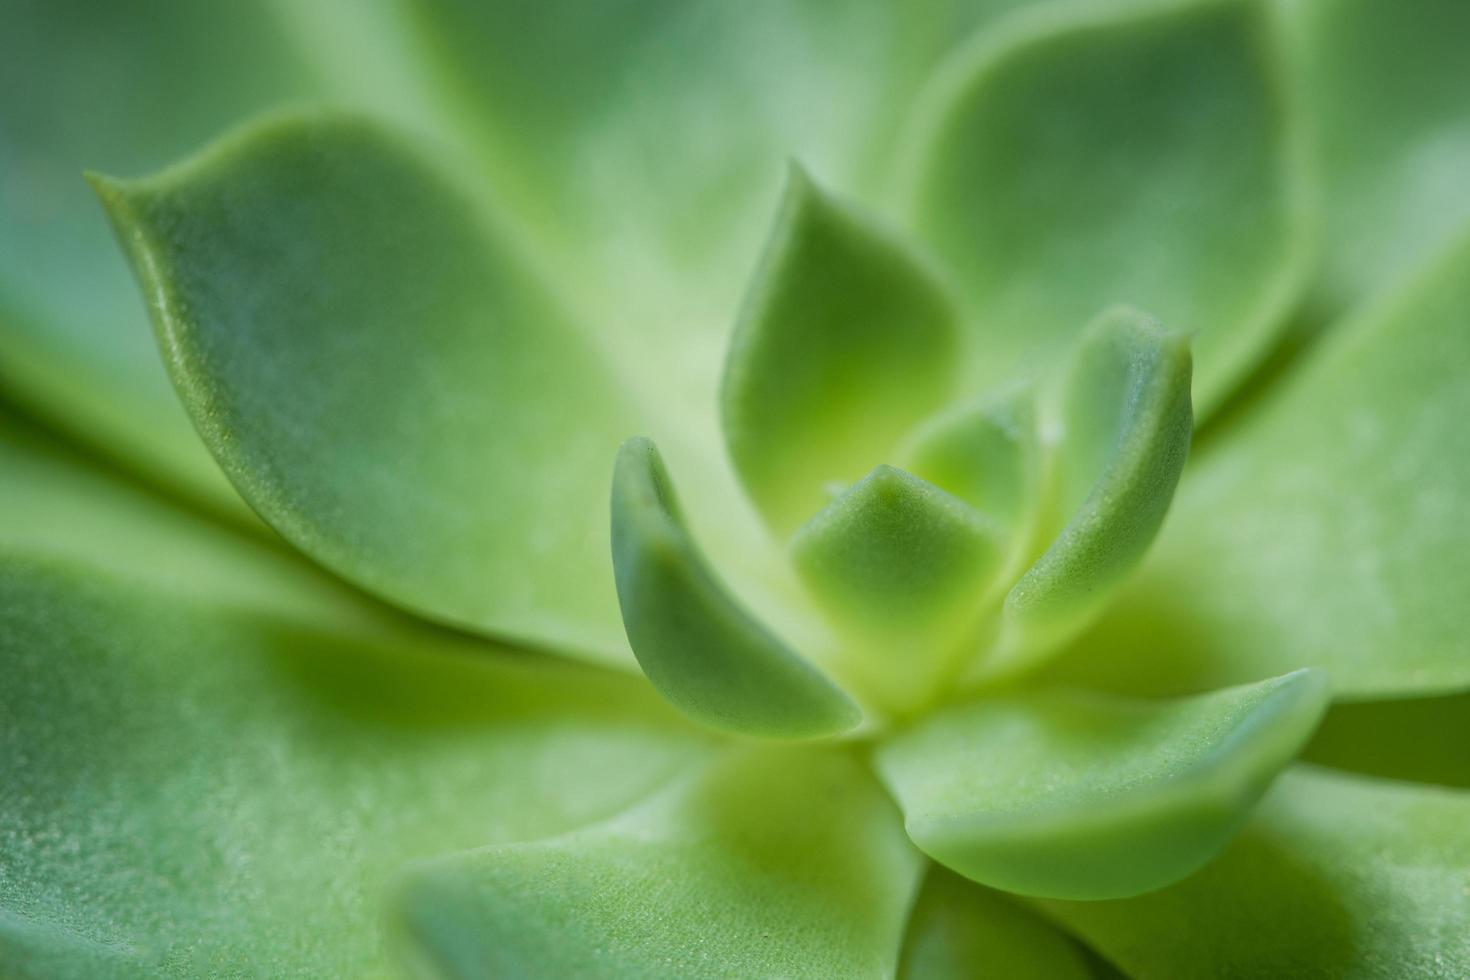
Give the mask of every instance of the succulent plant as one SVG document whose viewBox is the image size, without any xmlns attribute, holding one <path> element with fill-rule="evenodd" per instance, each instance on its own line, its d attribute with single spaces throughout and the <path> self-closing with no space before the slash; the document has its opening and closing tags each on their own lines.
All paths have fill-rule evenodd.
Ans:
<svg viewBox="0 0 1470 980">
<path fill-rule="evenodd" d="M 765 0 L 260 2 L 9 0 L 0 22 L 0 966 L 5 977 L 1423 977 L 1470 977 L 1470 60 L 1464 0 Z"/>
</svg>

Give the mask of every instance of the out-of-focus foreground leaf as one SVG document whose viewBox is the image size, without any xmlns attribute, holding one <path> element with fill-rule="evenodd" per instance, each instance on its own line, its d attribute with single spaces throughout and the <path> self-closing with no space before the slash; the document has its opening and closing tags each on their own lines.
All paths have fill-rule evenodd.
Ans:
<svg viewBox="0 0 1470 980">
<path fill-rule="evenodd" d="M 451 978 L 501 976 L 881 978 L 895 973 L 905 919 L 925 863 L 904 836 L 896 811 L 871 776 L 844 751 L 827 749 L 739 749 L 611 820 L 553 839 L 487 848 L 426 863 L 406 886 L 399 917 L 411 955 Z"/>
<path fill-rule="evenodd" d="M 352 593 L 272 548 L 236 538 L 78 463 L 5 422 L 0 448 L 0 776 L 0 963 L 31 967 L 44 977 L 252 975 L 387 976 L 379 930 L 386 887 L 403 862 L 461 848 L 564 831 L 624 807 L 700 755 L 703 743 L 635 681 L 580 666 L 511 654 L 413 623 Z"/>
</svg>

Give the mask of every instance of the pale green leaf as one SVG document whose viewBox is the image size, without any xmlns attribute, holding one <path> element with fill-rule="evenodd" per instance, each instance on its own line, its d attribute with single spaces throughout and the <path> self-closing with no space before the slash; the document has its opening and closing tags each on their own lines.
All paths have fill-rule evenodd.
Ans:
<svg viewBox="0 0 1470 980">
<path fill-rule="evenodd" d="M 1304 760 L 1376 776 L 1470 788 L 1470 692 L 1445 696 L 1337 704 L 1332 707 L 1303 753 Z"/>
<path fill-rule="evenodd" d="M 79 0 L 14 0 L 6 3 L 0 38 L 0 378 L 9 398 L 152 481 L 186 493 L 216 510 L 247 520 L 248 514 L 195 437 L 162 370 L 142 302 L 81 172 L 91 166 L 129 175 L 157 168 L 233 121 L 274 102 L 310 93 L 316 87 L 267 11 L 255 2 L 202 5 L 192 0 L 121 0 L 100 4 Z"/>
<path fill-rule="evenodd" d="M 1331 309 L 1347 306 L 1394 282 L 1440 250 L 1470 217 L 1470 142 L 1470 57 L 1466 57 L 1466 38 L 1470 36 L 1470 5 L 1458 0 L 1411 0 L 1389 4 L 1375 0 L 1315 0 L 1282 5 L 1289 14 L 1294 58 L 1309 101 L 1314 163 L 1319 171 L 1324 219 L 1323 298 Z"/>
<path fill-rule="evenodd" d="M 1094 976 L 1077 944 L 1064 934 L 1009 899 L 966 880 L 937 865 L 930 868 L 908 923 L 899 975 L 900 980 L 1085 980 Z"/>
<path fill-rule="evenodd" d="M 653 442 L 639 437 L 626 443 L 618 454 L 612 489 L 612 549 L 617 591 L 628 639 L 641 667 L 660 692 L 688 715 L 720 729 L 781 737 L 818 737 L 846 731 L 859 723 L 863 714 L 842 691 L 741 607 L 706 563 L 685 527 L 669 475 Z"/>
<path fill-rule="evenodd" d="M 911 183 L 915 221 L 968 287 L 973 323 L 972 382 L 984 387 L 1059 358 L 1085 322 L 1100 309 L 1125 301 L 1149 309 L 1170 325 L 1198 334 L 1197 402 L 1207 414 L 1268 346 L 1303 277 L 1303 218 L 1288 107 L 1277 77 L 1275 46 L 1261 2 L 1214 2 L 1122 5 L 1119 11 L 1045 5 L 956 54 L 931 89 L 919 121 Z"/>
<path fill-rule="evenodd" d="M 953 384 L 958 325 L 955 310 L 937 282 L 902 246 L 828 196 L 793 165 L 781 210 L 764 258 L 749 290 L 727 360 L 721 398 L 724 435 L 740 479 L 773 529 L 784 538 L 818 511 L 828 498 L 826 486 L 854 481 L 886 457 L 906 431 L 945 402 Z"/>
<path fill-rule="evenodd" d="M 910 710 L 932 692 L 983 610 L 982 601 L 1002 554 L 1003 539 L 995 524 L 966 503 L 899 469 L 880 465 L 804 525 L 792 541 L 792 559 L 805 584 L 830 615 L 844 643 L 843 652 L 873 698 L 896 710 Z"/>
<path fill-rule="evenodd" d="M 1046 692 L 977 701 L 933 714 L 878 747 L 878 769 L 901 805 L 910 836 L 930 856 L 982 884 L 1030 895 L 1094 899 L 1136 894 L 1165 886 L 1197 869 L 1230 839 L 1272 780 L 1305 743 L 1326 706 L 1326 682 L 1321 673 L 1304 671 L 1261 683 L 1173 701 L 1149 702 L 1081 692 Z"/>
<path fill-rule="evenodd" d="M 903 468 L 966 502 L 1024 538 L 1026 525 L 1031 522 L 1040 496 L 1041 458 L 1034 394 L 1030 387 L 955 404 L 922 424 L 897 452 Z"/>
<path fill-rule="evenodd" d="M 1133 690 L 1168 691 L 1236 683 L 1307 665 L 1328 668 L 1336 695 L 1352 698 L 1405 697 L 1470 689 L 1470 561 L 1470 383 L 1470 237 L 1465 237 L 1422 275 L 1335 331 L 1287 385 L 1205 454 L 1183 483 L 1165 530 L 1126 593 L 1060 669 L 1073 680 Z"/>
<path fill-rule="evenodd" d="M 1160 528 L 1181 475 L 1190 444 L 1193 423 L 1190 396 L 1191 358 L 1188 340 L 1133 311 L 1117 309 L 1090 324 L 1063 379 L 1046 496 L 1032 506 L 1045 507 L 1061 526 L 1054 540 L 1007 594 L 998 641 L 979 668 L 986 677 L 1007 674 L 1032 664 L 1085 626 L 1110 600 L 1116 588 L 1138 564 Z"/>
<path fill-rule="evenodd" d="M 409 860 L 483 844 L 573 829 L 629 805 L 705 752 L 704 743 L 635 680 L 553 660 L 509 653 L 404 619 L 275 548 L 235 536 L 53 451 L 6 424 L 0 447 L 0 725 L 0 949 L 7 976 L 27 963 L 43 977 L 269 976 L 384 977 L 391 974 L 379 929 L 389 879 Z"/>
<path fill-rule="evenodd" d="M 905 918 L 924 862 L 904 837 L 897 815 L 872 778 L 847 753 L 830 750 L 745 749 L 676 781 L 661 794 L 601 824 L 541 841 L 486 848 L 424 864 L 404 887 L 398 919 L 409 955 L 428 975 L 452 980 L 497 976 L 672 978 L 733 977 L 890 978 L 896 969 Z"/>
<path fill-rule="evenodd" d="M 439 620 L 608 660 L 626 658 L 608 560 L 605 476 L 619 442 L 640 428 L 606 359 L 462 192 L 395 136 L 361 120 L 323 115 L 292 115 L 261 122 L 154 178 L 97 182 L 148 297 L 168 366 L 205 441 L 246 500 L 291 543 L 338 574 L 396 603 Z"/>
<path fill-rule="evenodd" d="M 1459 980 L 1470 973 L 1470 826 L 1470 793 L 1381 782 L 1300 767 L 1284 773 L 1250 825 L 1221 856 L 1196 875 L 1164 891 L 1120 902 L 1044 902 L 1041 908 L 1140 980 L 1173 980 L 1180 978 L 1300 977 L 1339 980 Z"/>
</svg>

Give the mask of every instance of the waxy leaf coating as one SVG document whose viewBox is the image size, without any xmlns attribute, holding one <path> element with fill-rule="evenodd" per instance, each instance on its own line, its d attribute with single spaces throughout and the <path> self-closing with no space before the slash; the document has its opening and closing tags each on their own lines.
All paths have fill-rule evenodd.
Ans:
<svg viewBox="0 0 1470 980">
<path fill-rule="evenodd" d="M 97 184 L 149 301 L 168 366 L 204 440 L 248 503 L 293 545 L 345 578 L 430 618 L 608 661 L 626 657 L 607 561 L 605 475 L 612 448 L 639 427 L 607 360 L 464 193 L 389 131 L 353 118 L 290 115 L 256 125 L 156 178 Z"/>
</svg>

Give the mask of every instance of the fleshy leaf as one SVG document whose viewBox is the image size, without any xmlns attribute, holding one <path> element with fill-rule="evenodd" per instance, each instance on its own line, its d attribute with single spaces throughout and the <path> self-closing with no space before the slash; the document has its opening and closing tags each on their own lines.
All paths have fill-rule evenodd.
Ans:
<svg viewBox="0 0 1470 980">
<path fill-rule="evenodd" d="M 858 192 L 877 185 L 897 125 L 937 52 L 957 36 L 924 2 L 923 13 L 882 0 L 665 0 L 589 7 L 577 0 L 546 0 L 530 4 L 482 3 L 471 0 L 412 0 L 416 34 L 443 88 L 459 106 L 464 127 L 475 132 L 497 182 L 527 228 L 584 275 L 586 288 L 606 296 L 646 339 L 649 353 L 696 374 L 694 392 L 708 389 L 708 342 L 722 340 L 790 157 L 802 159 L 835 185 Z"/>
<path fill-rule="evenodd" d="M 155 178 L 97 184 L 146 292 L 170 371 L 201 434 L 245 499 L 291 543 L 341 576 L 389 600 L 439 620 L 608 660 L 627 657 L 609 571 L 604 486 L 613 449 L 638 426 L 610 365 L 459 189 L 394 136 L 362 120 L 324 115 L 293 115 L 259 123 Z"/>
<path fill-rule="evenodd" d="M 711 571 L 685 527 L 668 473 L 652 441 L 640 438 L 628 441 L 618 454 L 612 490 L 612 550 L 617 589 L 628 639 L 641 667 L 660 692 L 688 715 L 721 729 L 782 737 L 817 737 L 843 732 L 858 724 L 862 716 L 854 702 L 742 608 Z"/>
<path fill-rule="evenodd" d="M 1324 298 L 1330 308 L 1343 308 L 1394 282 L 1445 247 L 1470 216 L 1470 105 L 1464 95 L 1470 88 L 1470 58 L 1466 57 L 1465 38 L 1470 35 L 1470 6 L 1458 0 L 1415 0 L 1411 3 L 1382 3 L 1375 0 L 1337 0 L 1283 5 L 1292 18 L 1294 52 L 1310 102 L 1315 161 L 1321 172 L 1324 222 Z"/>
<path fill-rule="evenodd" d="M 932 715 L 878 748 L 877 767 L 902 807 L 910 836 L 930 857 L 983 884 L 1025 894 L 1090 900 L 1136 894 L 1165 886 L 1197 869 L 1230 839 L 1275 776 L 1305 744 L 1327 704 L 1325 676 L 1303 670 L 1266 682 L 1173 701 L 1149 702 L 1081 692 L 1049 692 L 978 701 Z"/>
<path fill-rule="evenodd" d="M 552 839 L 487 848 L 425 864 L 405 885 L 398 915 L 411 957 L 439 976 L 458 978 L 497 976 L 698 977 L 887 977 L 896 969 L 904 921 L 924 863 L 904 837 L 893 807 L 863 768 L 846 754 L 827 750 L 735 750 L 726 758 L 671 785 L 664 793 L 604 823 Z"/>
<path fill-rule="evenodd" d="M 1046 506 L 1066 521 L 1054 541 L 1015 585 L 1006 599 L 999 640 L 980 669 L 988 676 L 1006 674 L 1031 664 L 1082 628 L 1105 606 L 1118 584 L 1135 568 L 1160 528 L 1177 486 L 1189 448 L 1193 425 L 1190 396 L 1191 360 L 1188 340 L 1133 311 L 1115 310 L 1094 321 L 1083 338 L 1061 391 L 1057 423 L 1061 440 L 1053 455 Z"/>
<path fill-rule="evenodd" d="M 407 860 L 584 825 L 639 800 L 706 751 L 706 743 L 634 678 L 501 650 L 407 620 L 272 546 L 224 531 L 0 425 L 0 786 L 0 944 L 6 973 L 32 962 L 41 976 L 384 976 L 390 970 L 379 930 L 385 884 Z"/>
<path fill-rule="evenodd" d="M 793 165 L 782 207 L 764 258 L 752 284 L 728 356 L 722 390 L 722 419 L 729 451 L 742 482 L 778 535 L 790 534 L 826 502 L 825 486 L 853 481 L 886 457 L 906 431 L 945 402 L 953 383 L 958 329 L 955 310 L 937 282 L 898 244 L 830 198 Z"/>
<path fill-rule="evenodd" d="M 1301 281 L 1304 265 L 1296 156 L 1263 3 L 1207 2 L 1185 4 L 1123 5 L 1094 12 L 1046 5 L 957 55 L 932 88 L 921 122 L 912 177 L 916 223 L 968 286 L 973 315 L 972 381 L 984 387 L 1058 358 L 1095 311 L 1124 301 L 1149 309 L 1166 322 L 1198 334 L 1197 405 L 1207 414 L 1268 346 Z"/>
<path fill-rule="evenodd" d="M 804 525 L 792 542 L 792 559 L 804 582 L 832 617 L 855 669 L 875 698 L 903 711 L 931 692 L 964 635 L 979 616 L 987 584 L 997 567 L 1003 545 L 996 525 L 966 503 L 899 469 L 880 465 Z"/>
<path fill-rule="evenodd" d="M 100 5 L 83 0 L 19 0 L 7 3 L 0 38 L 0 356 L 0 381 L 7 397 L 148 479 L 241 520 L 250 516 L 194 435 L 161 366 L 142 303 L 98 207 L 80 175 L 88 165 L 131 174 L 159 167 L 237 118 L 278 101 L 313 92 L 314 82 L 261 3 L 232 3 L 211 9 L 189 0 L 121 0 Z"/>
<path fill-rule="evenodd" d="M 904 468 L 967 503 L 1012 531 L 1023 527 L 1040 496 L 1040 452 L 1033 390 L 1026 388 L 997 397 L 989 396 L 949 409 L 924 423 L 912 434 L 898 454 Z"/>
<path fill-rule="evenodd" d="M 1335 704 L 1302 754 L 1305 760 L 1355 772 L 1410 781 L 1456 786 L 1470 789 L 1470 692 L 1437 697 Z"/>
<path fill-rule="evenodd" d="M 1169 522 L 1131 585 L 1060 669 L 1074 682 L 1147 692 L 1192 689 L 1251 680 L 1307 664 L 1329 669 L 1336 695 L 1353 699 L 1417 696 L 1470 689 L 1466 637 L 1470 627 L 1470 457 L 1470 329 L 1470 237 L 1465 237 L 1418 278 L 1334 331 L 1288 384 L 1216 442 L 1184 481 Z"/>
<path fill-rule="evenodd" d="M 1009 899 L 966 880 L 937 865 L 930 868 L 910 918 L 899 975 L 900 980 L 1090 980 L 1094 976 L 1075 941 Z"/>
<path fill-rule="evenodd" d="M 1137 978 L 1295 976 L 1371 980 L 1455 980 L 1470 973 L 1470 888 L 1470 793 L 1373 781 L 1300 766 L 1282 775 L 1250 825 L 1224 853 L 1201 872 L 1166 890 L 1121 902 L 1044 902 L 1042 909 Z"/>
</svg>

